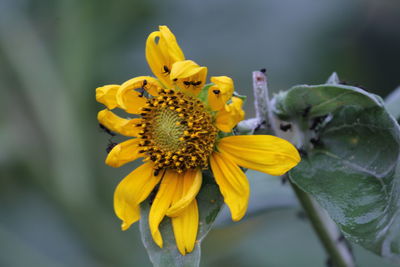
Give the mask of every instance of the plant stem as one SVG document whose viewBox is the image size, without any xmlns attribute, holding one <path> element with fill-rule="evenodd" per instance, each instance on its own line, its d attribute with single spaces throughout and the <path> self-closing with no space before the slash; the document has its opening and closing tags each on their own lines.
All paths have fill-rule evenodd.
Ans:
<svg viewBox="0 0 400 267">
<path fill-rule="evenodd" d="M 349 248 L 342 238 L 342 234 L 336 225 L 328 215 L 309 194 L 300 189 L 298 186 L 290 182 L 290 184 L 304 210 L 307 214 L 316 233 L 329 256 L 327 263 L 331 262 L 336 267 L 351 267 L 355 266 L 354 260 L 351 252 Z M 262 71 L 253 71 L 253 88 L 254 92 L 256 113 L 259 120 L 263 122 L 269 132 L 281 138 L 282 133 L 276 128 L 276 123 L 271 108 L 269 98 L 269 93 L 267 81 L 267 76 Z"/>
</svg>

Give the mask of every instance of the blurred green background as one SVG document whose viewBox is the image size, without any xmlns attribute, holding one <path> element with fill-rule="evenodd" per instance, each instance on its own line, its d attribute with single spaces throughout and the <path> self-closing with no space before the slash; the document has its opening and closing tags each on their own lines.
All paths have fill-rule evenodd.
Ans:
<svg viewBox="0 0 400 267">
<path fill-rule="evenodd" d="M 115 186 L 136 164 L 113 169 L 104 165 L 108 136 L 100 131 L 96 119 L 96 113 L 102 108 L 95 100 L 95 88 L 105 84 L 120 83 L 135 76 L 151 74 L 144 57 L 145 41 L 149 33 L 157 29 L 158 25 L 168 25 L 175 34 L 187 58 L 209 67 L 209 75 L 227 75 L 234 78 L 238 93 L 250 95 L 246 105 L 247 117 L 253 115 L 251 81 L 251 71 L 267 67 L 271 88 L 275 91 L 284 90 L 297 83 L 322 83 L 335 70 L 346 83 L 361 85 L 371 92 L 384 96 L 400 84 L 400 2 L 396 0 L 336 1 L 295 0 L 291 1 L 271 0 L 238 1 L 218 0 L 189 1 L 179 0 L 170 1 L 40 0 L 0 0 L 0 190 L 0 266 L 151 266 L 141 242 L 137 224 L 126 232 L 120 232 L 120 223 L 113 213 L 112 200 Z M 326 256 L 308 222 L 299 214 L 300 210 L 289 188 L 282 185 L 278 179 L 254 172 L 248 172 L 253 191 L 248 214 L 242 222 L 230 224 L 225 211 L 220 217 L 216 226 L 203 243 L 202 266 L 270 266 L 275 267 L 298 266 L 325 266 Z M 354 245 L 355 257 L 360 266 L 395 266 Z"/>
</svg>

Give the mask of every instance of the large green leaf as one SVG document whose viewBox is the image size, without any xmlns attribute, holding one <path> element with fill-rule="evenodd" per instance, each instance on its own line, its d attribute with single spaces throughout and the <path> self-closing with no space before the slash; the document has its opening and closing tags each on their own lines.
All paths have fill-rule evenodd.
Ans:
<svg viewBox="0 0 400 267">
<path fill-rule="evenodd" d="M 166 217 L 160 225 L 160 229 L 163 239 L 163 249 L 159 248 L 154 242 L 149 230 L 148 217 L 151 205 L 148 200 L 141 204 L 141 210 L 140 231 L 144 245 L 154 266 L 160 266 L 164 267 L 169 266 L 187 267 L 198 266 L 200 262 L 201 250 L 200 246 L 201 242 L 210 230 L 223 204 L 223 200 L 218 187 L 215 183 L 213 178 L 209 172 L 203 172 L 203 186 L 197 197 L 199 212 L 199 228 L 196 245 L 193 251 L 185 256 L 181 255 L 177 249 L 170 219 Z"/>
<path fill-rule="evenodd" d="M 305 145 L 310 148 L 302 159 L 301 163 L 289 173 L 290 179 L 303 190 L 314 196 L 317 201 L 326 209 L 332 218 L 339 226 L 348 239 L 378 254 L 400 260 L 400 212 L 399 208 L 400 174 L 398 160 L 400 151 L 399 144 L 399 137 L 400 131 L 397 122 L 387 113 L 379 97 L 368 93 L 360 89 L 347 86 L 329 84 L 317 86 L 296 86 L 279 99 L 275 103 L 280 116 L 294 121 L 299 120 L 304 120 L 304 109 L 309 107 L 308 118 L 331 114 L 317 132 L 309 130 L 304 136 L 313 136 L 320 141 L 311 146 Z"/>
</svg>

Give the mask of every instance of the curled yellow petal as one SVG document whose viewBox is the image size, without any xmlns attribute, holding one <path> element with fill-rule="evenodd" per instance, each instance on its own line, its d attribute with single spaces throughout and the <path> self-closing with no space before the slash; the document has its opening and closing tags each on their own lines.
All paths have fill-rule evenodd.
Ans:
<svg viewBox="0 0 400 267">
<path fill-rule="evenodd" d="M 145 163 L 137 168 L 124 178 L 118 185 L 114 193 L 114 209 L 117 216 L 122 220 L 121 230 L 126 230 L 135 222 L 140 219 L 140 213 L 139 204 L 148 197 L 148 196 L 161 179 L 161 175 L 155 176 L 153 175 L 154 171 L 154 164 L 151 162 Z"/>
<path fill-rule="evenodd" d="M 190 203 L 183 211 L 179 216 L 172 218 L 172 224 L 175 238 L 178 249 L 182 255 L 189 253 L 194 249 L 195 244 L 198 230 L 199 216 L 197 202 L 194 198 Z"/>
<path fill-rule="evenodd" d="M 142 119 L 137 118 L 133 119 L 125 119 L 120 117 L 116 115 L 111 111 L 107 109 L 103 109 L 105 110 L 100 111 L 97 116 L 99 123 L 103 125 L 110 130 L 118 133 L 122 135 L 128 136 L 137 137 L 139 132 L 142 128 L 135 126 L 138 124 L 142 123 Z"/>
<path fill-rule="evenodd" d="M 197 195 L 201 187 L 202 181 L 202 173 L 200 169 L 196 170 L 187 170 L 184 175 L 181 179 L 182 181 L 181 185 L 182 189 L 182 194 L 178 197 L 176 201 L 173 202 L 171 206 L 167 211 L 166 215 L 170 217 L 175 217 L 179 215 L 193 200 Z"/>
<path fill-rule="evenodd" d="M 137 77 L 129 80 L 123 83 L 118 90 L 116 97 L 117 103 L 119 107 L 129 113 L 134 114 L 141 114 L 141 108 L 145 106 L 147 99 L 143 97 L 141 92 L 134 90 L 139 89 L 146 86 L 144 82 L 146 76 L 140 76 L 142 77 Z"/>
<path fill-rule="evenodd" d="M 173 64 L 170 76 L 171 80 L 180 88 L 184 91 L 189 93 L 195 96 L 200 92 L 201 88 L 205 85 L 207 73 L 207 68 L 199 66 L 198 64 L 191 60 L 185 60 L 183 61 L 179 61 Z"/>
<path fill-rule="evenodd" d="M 224 201 L 230 209 L 232 218 L 232 220 L 237 221 L 241 219 L 244 216 L 247 209 L 250 191 L 249 183 L 246 176 L 240 168 L 228 157 L 223 153 L 215 152 L 211 155 L 210 162 L 212 171 L 216 181 L 224 198 Z"/>
<path fill-rule="evenodd" d="M 282 175 L 298 164 L 301 159 L 297 149 L 292 144 L 285 140 L 274 136 L 266 135 L 247 135 L 245 136 L 232 136 L 221 139 L 218 145 L 218 150 L 229 156 L 229 158 L 237 164 L 243 167 L 248 168 L 267 173 L 268 174 L 277 176 Z"/>
<path fill-rule="evenodd" d="M 112 148 L 107 157 L 105 163 L 110 166 L 113 167 L 119 167 L 127 163 L 135 160 L 143 156 L 139 151 L 140 151 L 140 149 L 139 145 L 140 139 L 134 138 L 136 139 L 131 139 L 118 144 Z"/>
<path fill-rule="evenodd" d="M 180 176 L 177 172 L 169 170 L 168 169 L 165 173 L 156 196 L 152 204 L 149 215 L 149 223 L 150 231 L 152 235 L 154 241 L 158 246 L 162 248 L 163 242 L 161 234 L 159 230 L 159 225 L 165 216 L 167 211 L 173 200 L 176 193 L 177 188 Z"/>
<path fill-rule="evenodd" d="M 224 132 L 231 132 L 234 127 L 241 121 L 244 119 L 245 114 L 242 108 L 243 104 L 243 102 L 240 98 L 236 97 L 232 97 L 232 103 L 225 105 L 224 109 L 220 110 L 217 114 L 215 124 L 217 128 Z"/>
<path fill-rule="evenodd" d="M 167 26 L 160 26 L 158 31 L 151 33 L 147 39 L 146 44 L 146 58 L 149 65 L 151 69 L 154 74 L 165 86 L 169 87 L 173 86 L 170 77 L 169 78 L 173 63 L 180 61 L 185 59 L 183 53 L 178 44 L 174 35 Z"/>
<path fill-rule="evenodd" d="M 113 109 L 117 107 L 118 106 L 116 98 L 116 95 L 120 85 L 107 85 L 100 87 L 96 88 L 96 101 L 103 104 L 109 109 Z"/>
<path fill-rule="evenodd" d="M 231 98 L 234 91 L 234 86 L 233 81 L 230 77 L 224 76 L 218 76 L 216 77 L 211 77 L 211 82 L 215 84 L 216 85 L 211 86 L 208 91 L 208 102 L 210 106 L 213 111 L 217 111 L 223 109 L 227 101 Z"/>
</svg>

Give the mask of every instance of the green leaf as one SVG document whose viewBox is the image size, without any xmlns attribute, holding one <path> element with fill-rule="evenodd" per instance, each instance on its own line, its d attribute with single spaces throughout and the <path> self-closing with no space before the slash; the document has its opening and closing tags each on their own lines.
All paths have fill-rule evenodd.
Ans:
<svg viewBox="0 0 400 267">
<path fill-rule="evenodd" d="M 290 179 L 302 189 L 312 195 L 328 212 L 331 217 L 340 227 L 347 239 L 360 245 L 380 255 L 400 260 L 400 204 L 399 200 L 400 192 L 400 173 L 398 161 L 400 152 L 399 145 L 400 130 L 398 124 L 386 111 L 379 97 L 368 93 L 361 89 L 348 86 L 336 85 L 320 85 L 318 86 L 296 86 L 280 99 L 281 103 L 276 103 L 280 108 L 281 113 L 295 120 L 302 116 L 302 111 L 309 105 L 309 116 L 331 115 L 328 120 L 317 132 L 309 131 L 305 136 L 315 135 L 321 141 L 309 150 L 307 156 L 303 156 L 301 163 L 289 173 Z"/>
<path fill-rule="evenodd" d="M 275 96 L 273 101 L 274 105 L 273 112 L 282 119 L 287 120 L 298 118 L 299 116 L 308 117 L 315 117 L 324 115 L 333 112 L 341 107 L 351 105 L 366 108 L 378 105 L 382 105 L 382 101 L 380 97 L 369 93 L 359 88 L 346 85 L 325 84 L 316 86 L 303 85 L 295 86 L 288 91 Z"/>
<path fill-rule="evenodd" d="M 144 245 L 154 266 L 174 266 L 183 267 L 199 266 L 200 262 L 201 251 L 200 244 L 211 228 L 216 218 L 220 211 L 223 204 L 223 200 L 218 187 L 215 183 L 213 178 L 210 172 L 203 172 L 203 186 L 197 197 L 199 212 L 199 227 L 196 245 L 193 251 L 185 256 L 181 255 L 176 246 L 174 235 L 172 229 L 171 221 L 167 216 L 160 225 L 160 229 L 163 239 L 163 249 L 159 248 L 154 242 L 149 230 L 148 217 L 151 205 L 148 200 L 141 204 L 141 210 L 140 231 Z"/>
</svg>

